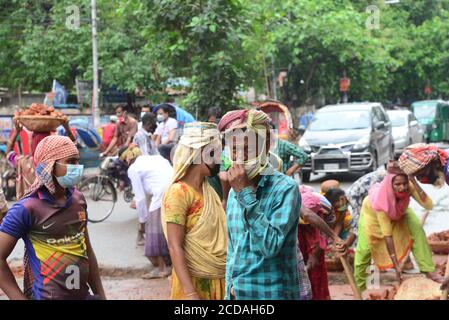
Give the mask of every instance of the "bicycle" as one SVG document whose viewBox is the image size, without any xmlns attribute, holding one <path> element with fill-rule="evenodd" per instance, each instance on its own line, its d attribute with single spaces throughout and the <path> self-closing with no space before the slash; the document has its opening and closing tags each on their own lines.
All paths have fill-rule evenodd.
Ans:
<svg viewBox="0 0 449 320">
<path fill-rule="evenodd" d="M 100 173 L 97 175 L 84 178 L 78 186 L 78 190 L 83 193 L 87 200 L 92 201 L 89 205 L 90 208 L 88 217 L 88 221 L 94 223 L 105 221 L 112 213 L 118 200 L 117 190 L 120 186 L 121 176 L 118 174 L 120 169 L 119 167 L 123 165 L 117 157 L 106 157 L 100 165 Z M 125 202 L 130 203 L 134 197 L 131 185 L 129 184 L 125 187 L 123 196 Z M 103 210 L 106 206 L 107 210 Z"/>
</svg>

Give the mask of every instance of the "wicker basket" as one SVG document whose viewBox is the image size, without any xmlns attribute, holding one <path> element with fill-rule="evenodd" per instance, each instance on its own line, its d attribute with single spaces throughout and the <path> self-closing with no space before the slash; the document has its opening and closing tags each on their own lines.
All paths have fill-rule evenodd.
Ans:
<svg viewBox="0 0 449 320">
<path fill-rule="evenodd" d="M 40 116 L 22 115 L 17 118 L 20 123 L 26 128 L 31 131 L 36 132 L 46 132 L 55 131 L 57 127 L 64 123 L 65 118 L 49 116 Z"/>
</svg>

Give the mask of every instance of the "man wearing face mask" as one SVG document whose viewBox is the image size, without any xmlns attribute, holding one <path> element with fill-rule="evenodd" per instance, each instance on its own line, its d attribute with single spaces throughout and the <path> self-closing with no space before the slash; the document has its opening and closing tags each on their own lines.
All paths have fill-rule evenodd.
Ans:
<svg viewBox="0 0 449 320">
<path fill-rule="evenodd" d="M 240 110 L 228 112 L 220 121 L 219 130 L 224 134 L 232 165 L 227 174 L 232 189 L 229 195 L 227 205 L 228 251 L 226 270 L 226 299 L 246 300 L 251 299 L 256 300 L 263 299 L 296 300 L 300 298 L 298 266 L 298 254 L 297 237 L 301 200 L 297 184 L 293 179 L 274 170 L 269 163 L 270 135 L 270 118 L 264 112 L 255 110 Z"/>
<path fill-rule="evenodd" d="M 128 173 L 132 185 L 135 198 L 136 208 L 138 212 L 140 227 L 139 234 L 145 234 L 145 255 L 151 262 L 155 268 L 150 273 L 143 276 L 144 279 L 160 278 L 168 276 L 171 273 L 168 267 L 171 263 L 168 249 L 161 225 L 161 203 L 163 195 L 170 181 L 173 174 L 173 170 L 169 162 L 160 155 L 142 155 L 138 147 L 131 145 L 121 156 L 121 160 L 126 162 L 129 166 Z"/>
<path fill-rule="evenodd" d="M 139 131 L 142 127 L 143 123 L 142 123 L 144 115 L 151 112 L 151 106 L 149 105 L 144 105 L 141 109 L 140 118 L 140 122 L 138 124 L 138 129 Z"/>
<path fill-rule="evenodd" d="M 37 147 L 34 157 L 37 179 L 22 199 L 9 210 L 0 228 L 0 287 L 10 299 L 22 299 L 31 298 L 37 300 L 47 299 L 70 300 L 83 300 L 91 298 L 89 290 L 98 298 L 105 299 L 105 295 L 100 278 L 97 261 L 89 239 L 87 227 L 87 204 L 84 196 L 73 187 L 80 181 L 83 171 L 83 166 L 78 164 L 79 158 L 79 153 L 75 145 L 69 138 L 61 136 L 49 136 L 42 140 Z M 6 260 L 20 238 L 24 241 L 29 256 L 32 275 L 34 279 L 31 297 L 26 297 L 19 288 L 9 267 Z"/>
<path fill-rule="evenodd" d="M 142 118 L 142 127 L 138 131 L 133 140 L 133 143 L 137 145 L 141 151 L 142 155 L 155 155 L 159 154 L 153 140 L 153 134 L 157 127 L 155 114 L 151 113 L 146 113 Z"/>
<path fill-rule="evenodd" d="M 157 112 L 157 116 L 158 126 L 155 133 L 155 142 L 160 154 L 165 158 L 170 161 L 170 154 L 173 147 L 176 141 L 176 133 L 178 126 L 177 120 L 169 116 L 170 108 L 168 105 L 163 105 L 158 108 Z"/>
<path fill-rule="evenodd" d="M 101 155 L 100 153 L 100 159 L 104 156 L 112 155 L 116 154 L 118 150 L 126 146 L 126 147 L 132 142 L 134 137 L 138 130 L 138 124 L 136 120 L 130 116 L 123 106 L 117 106 L 115 111 L 118 119 L 117 127 L 114 133 L 114 136 L 108 147 L 106 149 Z"/>
</svg>

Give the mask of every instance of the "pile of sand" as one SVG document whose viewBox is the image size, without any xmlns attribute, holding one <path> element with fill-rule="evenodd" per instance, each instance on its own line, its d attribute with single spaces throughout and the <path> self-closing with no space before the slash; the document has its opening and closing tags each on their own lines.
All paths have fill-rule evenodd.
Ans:
<svg viewBox="0 0 449 320">
<path fill-rule="evenodd" d="M 372 300 L 439 300 L 441 296 L 442 292 L 440 289 L 441 284 L 438 283 L 430 279 L 423 277 L 414 277 L 403 281 L 403 283 L 399 286 L 389 287 L 380 292 L 369 293 L 369 299 Z"/>
</svg>

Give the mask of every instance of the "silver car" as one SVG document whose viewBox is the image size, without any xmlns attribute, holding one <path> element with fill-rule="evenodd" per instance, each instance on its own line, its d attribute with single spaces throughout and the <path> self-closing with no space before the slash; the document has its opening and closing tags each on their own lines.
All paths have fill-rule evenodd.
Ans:
<svg viewBox="0 0 449 320">
<path fill-rule="evenodd" d="M 326 106 L 316 111 L 315 120 L 309 125 L 298 144 L 309 154 L 309 159 L 302 169 L 302 178 L 304 182 L 308 182 L 312 173 L 364 172 L 370 172 L 376 170 L 380 165 L 384 165 L 393 158 L 394 146 L 390 121 L 381 103 L 360 102 Z"/>
<path fill-rule="evenodd" d="M 416 118 L 412 112 L 408 110 L 389 110 L 387 112 L 389 117 L 392 124 L 392 132 L 394 141 L 395 151 L 395 155 L 400 155 L 406 147 L 410 145 L 415 143 L 419 143 L 424 141 L 424 130 L 419 124 Z"/>
</svg>

